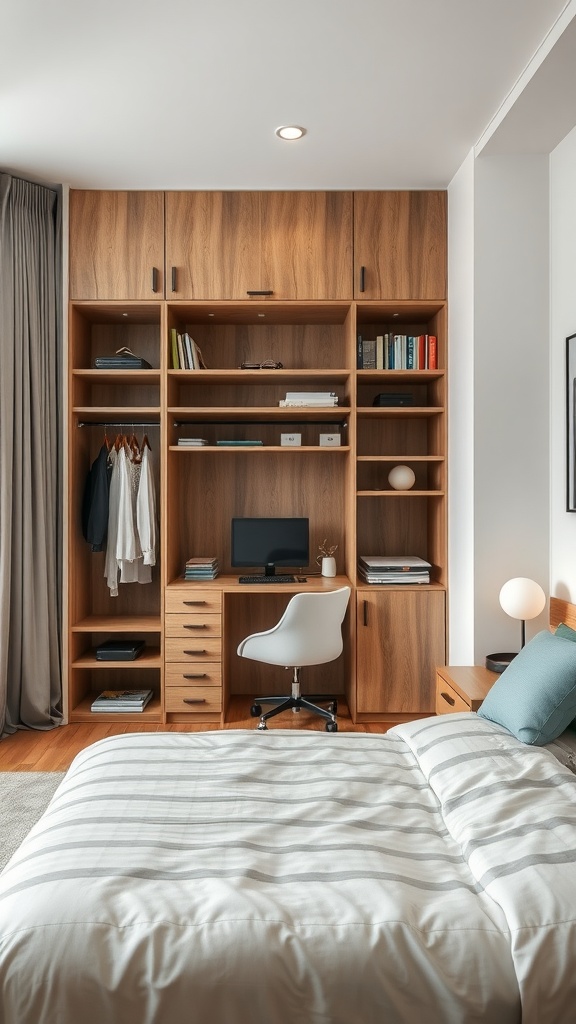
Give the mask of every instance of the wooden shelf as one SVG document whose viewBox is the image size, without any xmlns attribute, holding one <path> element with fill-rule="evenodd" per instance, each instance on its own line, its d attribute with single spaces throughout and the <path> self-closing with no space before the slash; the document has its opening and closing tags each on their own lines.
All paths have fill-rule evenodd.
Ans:
<svg viewBox="0 0 576 1024">
<path fill-rule="evenodd" d="M 116 632 L 161 633 L 161 617 L 153 615 L 112 615 L 108 616 L 102 615 L 91 615 L 77 622 L 71 626 L 71 631 L 79 633 Z"/>
<path fill-rule="evenodd" d="M 204 453 L 214 454 L 216 452 L 225 452 L 229 454 L 231 451 L 245 453 L 264 452 L 268 454 L 277 453 L 324 453 L 328 452 L 341 453 L 350 451 L 350 446 L 346 445 L 334 446 L 307 445 L 293 446 L 263 445 L 246 446 L 240 445 L 216 445 L 198 446 L 170 445 L 169 451 Z"/>
<path fill-rule="evenodd" d="M 124 422 L 128 425 L 135 424 L 143 420 L 147 421 L 153 419 L 160 424 L 160 406 L 150 407 L 130 407 L 126 406 L 120 407 L 82 407 L 76 406 L 70 411 L 82 421 L 89 422 Z"/>
<path fill-rule="evenodd" d="M 162 668 L 162 661 L 160 655 L 160 647 L 155 648 L 146 648 L 136 659 L 130 660 L 100 660 L 96 658 L 94 652 L 88 654 L 84 654 L 72 662 L 72 667 L 86 669 L 109 669 L 113 668 L 130 669 L 136 669 L 140 668 L 145 669 Z"/>
<path fill-rule="evenodd" d="M 234 419 L 244 423 L 259 422 L 266 420 L 311 421 L 335 422 L 350 414 L 351 410 L 349 406 L 340 406 L 325 408 L 300 407 L 288 408 L 274 406 L 270 407 L 177 407 L 172 406 L 167 409 L 169 416 L 180 417 L 186 417 L 186 421 L 197 422 L 229 422 Z"/>
<path fill-rule="evenodd" d="M 129 385 L 146 384 L 160 384 L 161 374 L 159 369 L 120 370 L 88 369 L 73 369 L 72 374 L 73 378 L 96 384 L 125 384 Z"/>
<path fill-rule="evenodd" d="M 441 455 L 393 455 L 387 454 L 385 455 L 357 455 L 357 461 L 370 463 L 387 462 L 396 463 L 400 462 L 407 463 L 441 463 L 445 462 L 445 456 Z"/>
<path fill-rule="evenodd" d="M 358 407 L 356 415 L 360 418 L 384 418 L 388 417 L 401 418 L 417 418 L 438 416 L 445 412 L 444 407 L 438 406 L 380 406 L 376 407 Z"/>
<path fill-rule="evenodd" d="M 357 497 L 394 498 L 426 497 L 435 498 L 444 497 L 446 492 L 437 490 L 417 490 L 413 489 L 403 490 L 386 489 L 357 490 Z"/>
<path fill-rule="evenodd" d="M 279 369 L 243 370 L 239 368 L 232 369 L 214 369 L 198 370 L 168 369 L 167 377 L 181 383 L 189 383 L 201 385 L 211 383 L 236 385 L 249 384 L 259 384 L 266 385 L 273 383 L 308 382 L 312 380 L 316 382 L 329 381 L 346 381 L 350 376 L 350 370 L 344 369 L 301 370 L 295 369 Z"/>
<path fill-rule="evenodd" d="M 96 713 L 91 711 L 91 704 L 100 691 L 94 691 L 90 696 L 82 701 L 70 711 L 70 723 L 117 722 L 129 723 L 144 722 L 162 722 L 162 717 L 161 703 L 159 698 L 154 697 L 141 712 L 105 712 Z"/>
</svg>

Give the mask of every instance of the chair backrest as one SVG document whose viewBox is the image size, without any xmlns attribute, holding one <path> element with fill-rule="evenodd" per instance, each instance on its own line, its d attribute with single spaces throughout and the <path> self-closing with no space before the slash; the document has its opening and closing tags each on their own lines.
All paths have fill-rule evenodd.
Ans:
<svg viewBox="0 0 576 1024">
<path fill-rule="evenodd" d="M 322 664 L 336 659 L 342 651 L 343 645 L 341 625 L 345 615 L 350 595 L 350 587 L 344 587 L 334 591 L 307 593 L 298 593 L 290 600 L 282 617 L 275 627 L 265 632 L 253 634 L 239 645 L 238 652 L 241 656 L 270 664 L 288 667 Z"/>
</svg>

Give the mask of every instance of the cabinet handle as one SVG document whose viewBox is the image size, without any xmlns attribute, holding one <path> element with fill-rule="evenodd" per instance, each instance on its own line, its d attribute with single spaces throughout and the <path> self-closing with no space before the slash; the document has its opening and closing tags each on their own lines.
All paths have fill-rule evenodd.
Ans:
<svg viewBox="0 0 576 1024">
<path fill-rule="evenodd" d="M 247 295 L 252 296 L 266 296 L 273 295 L 273 290 L 247 290 Z"/>
<path fill-rule="evenodd" d="M 183 678 L 186 679 L 201 679 L 206 678 L 207 674 L 205 673 L 198 673 L 194 674 L 183 674 Z"/>
<path fill-rule="evenodd" d="M 183 604 L 189 606 L 203 606 L 207 603 L 206 602 L 205 600 L 190 600 L 186 601 L 183 601 Z"/>
<path fill-rule="evenodd" d="M 171 271 L 171 286 L 172 292 L 177 292 L 177 268 L 174 266 L 172 266 Z"/>
<path fill-rule="evenodd" d="M 205 649 L 201 649 L 195 650 L 196 649 L 192 650 L 184 650 L 183 653 L 187 655 L 203 655 L 207 653 Z"/>
<path fill-rule="evenodd" d="M 368 626 L 368 604 L 367 600 L 363 600 L 363 624 L 364 626 Z"/>
<path fill-rule="evenodd" d="M 158 270 L 156 267 L 152 267 L 152 292 L 155 293 L 158 291 Z"/>
<path fill-rule="evenodd" d="M 206 703 L 206 698 L 183 698 L 183 702 L 186 704 L 193 705 L 198 704 L 202 704 Z"/>
<path fill-rule="evenodd" d="M 184 628 L 194 630 L 194 629 L 199 630 L 208 628 L 207 624 L 184 624 Z"/>
<path fill-rule="evenodd" d="M 365 290 L 365 270 L 366 270 L 365 266 L 361 266 L 360 271 L 360 281 L 359 290 L 362 294 Z"/>
<path fill-rule="evenodd" d="M 441 692 L 441 696 L 449 705 L 454 706 L 455 704 L 455 700 L 448 694 L 444 692 Z"/>
</svg>

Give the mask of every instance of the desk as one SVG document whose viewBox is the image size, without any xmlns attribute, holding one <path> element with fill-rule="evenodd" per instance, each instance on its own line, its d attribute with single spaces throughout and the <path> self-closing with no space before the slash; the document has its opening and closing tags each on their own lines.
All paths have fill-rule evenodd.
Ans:
<svg viewBox="0 0 576 1024">
<path fill-rule="evenodd" d="M 165 672 L 164 705 L 167 721 L 224 725 L 230 697 L 245 693 L 249 699 L 268 693 L 285 693 L 287 682 L 281 669 L 239 658 L 236 653 L 239 642 L 251 633 L 270 628 L 276 624 L 293 593 L 331 591 L 351 584 L 346 576 L 333 577 L 307 576 L 307 582 L 252 584 L 240 584 L 237 576 L 220 576 L 215 580 L 206 582 L 175 580 L 165 590 Z M 346 693 L 353 674 L 351 669 L 353 616 L 349 606 L 343 627 L 344 653 L 337 661 L 321 666 L 312 666 L 306 669 L 305 687 L 311 693 Z"/>
</svg>

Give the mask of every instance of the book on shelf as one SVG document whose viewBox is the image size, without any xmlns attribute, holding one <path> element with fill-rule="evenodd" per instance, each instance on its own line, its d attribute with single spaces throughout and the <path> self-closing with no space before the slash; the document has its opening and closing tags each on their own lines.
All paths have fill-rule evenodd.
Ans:
<svg viewBox="0 0 576 1024">
<path fill-rule="evenodd" d="M 185 369 L 189 370 L 206 369 L 206 365 L 200 348 L 188 332 L 179 333 L 176 328 L 171 328 L 170 333 L 170 337 L 172 364 L 173 369 Z"/>
<path fill-rule="evenodd" d="M 96 699 L 91 703 L 91 711 L 96 712 L 127 712 L 125 711 L 137 712 L 142 711 L 153 697 L 153 690 L 149 689 L 129 689 L 125 690 L 108 690 L 102 691 Z"/>
<path fill-rule="evenodd" d="M 217 558 L 212 556 L 196 556 L 188 559 L 185 565 L 184 578 L 188 580 L 206 580 L 215 579 L 219 572 L 219 562 Z"/>
<path fill-rule="evenodd" d="M 262 440 L 219 440 L 216 442 L 217 446 L 247 447 L 252 446 L 262 446 L 263 444 Z"/>
<path fill-rule="evenodd" d="M 199 447 L 206 446 L 209 444 L 208 440 L 201 438 L 178 438 L 178 445 L 185 447 Z"/>
<path fill-rule="evenodd" d="M 324 407 L 336 407 L 338 404 L 338 398 L 334 392 L 287 392 L 285 399 L 279 401 L 279 407 L 285 408 Z"/>
<path fill-rule="evenodd" d="M 410 335 L 385 333 L 373 339 L 367 339 L 358 334 L 357 343 L 357 369 L 412 370 L 438 369 L 438 350 L 437 337 L 433 335 Z"/>
</svg>

